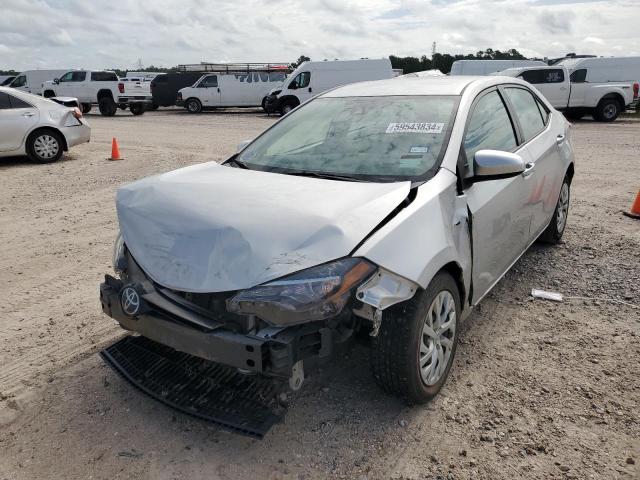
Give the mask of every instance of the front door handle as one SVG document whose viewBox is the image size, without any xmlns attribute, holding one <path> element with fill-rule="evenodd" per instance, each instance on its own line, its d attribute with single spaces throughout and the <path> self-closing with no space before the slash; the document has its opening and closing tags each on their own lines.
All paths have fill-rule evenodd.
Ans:
<svg viewBox="0 0 640 480">
<path fill-rule="evenodd" d="M 534 171 L 535 169 L 535 163 L 531 162 L 530 162 L 525 165 L 525 169 L 522 174 L 523 177 L 527 177 L 531 175 Z"/>
<path fill-rule="evenodd" d="M 220 88 L 217 88 L 217 92 L 220 93 Z"/>
<path fill-rule="evenodd" d="M 309 92 L 312 92 L 312 88 L 310 86 L 308 89 Z"/>
<path fill-rule="evenodd" d="M 561 134 L 562 135 L 558 135 L 556 141 L 558 145 L 560 145 L 564 142 L 565 138 L 565 135 Z"/>
<path fill-rule="evenodd" d="M 22 116 L 27 117 L 32 117 L 36 114 L 32 112 L 26 112 L 22 114 L 24 115 Z"/>
</svg>

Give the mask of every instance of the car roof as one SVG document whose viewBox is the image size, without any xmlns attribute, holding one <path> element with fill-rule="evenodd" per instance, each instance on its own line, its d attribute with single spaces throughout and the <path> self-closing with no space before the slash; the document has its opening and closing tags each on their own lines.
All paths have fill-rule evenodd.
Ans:
<svg viewBox="0 0 640 480">
<path fill-rule="evenodd" d="M 493 85 L 508 82 L 513 83 L 513 79 L 495 76 L 460 76 L 453 76 L 407 78 L 400 81 L 393 79 L 364 82 L 355 83 L 336 88 L 319 96 L 328 98 L 333 97 L 386 96 L 402 96 L 413 95 L 417 96 L 436 95 L 461 95 L 464 90 L 471 85 L 481 88 L 487 88 Z"/>
<path fill-rule="evenodd" d="M 18 90 L 8 87 L 4 87 L 0 86 L 0 91 L 11 95 L 21 99 L 28 102 L 37 107 L 50 107 L 55 106 L 54 108 L 61 105 L 43 97 Z"/>
</svg>

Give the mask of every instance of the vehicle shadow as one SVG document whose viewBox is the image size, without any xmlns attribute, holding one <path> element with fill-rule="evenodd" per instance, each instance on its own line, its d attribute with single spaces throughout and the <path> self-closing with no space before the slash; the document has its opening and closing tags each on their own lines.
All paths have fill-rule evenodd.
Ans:
<svg viewBox="0 0 640 480">
<path fill-rule="evenodd" d="M 65 152 L 61 158 L 55 162 L 45 163 L 39 163 L 31 161 L 28 156 L 22 156 L 6 157 L 0 158 L 0 171 L 4 169 L 13 168 L 44 167 L 51 166 L 71 161 L 76 160 L 76 157 L 68 152 Z"/>
</svg>

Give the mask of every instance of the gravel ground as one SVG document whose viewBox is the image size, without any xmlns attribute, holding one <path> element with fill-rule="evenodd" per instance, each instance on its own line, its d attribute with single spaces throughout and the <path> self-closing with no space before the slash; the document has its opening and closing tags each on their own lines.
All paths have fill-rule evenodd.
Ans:
<svg viewBox="0 0 640 480">
<path fill-rule="evenodd" d="M 114 195 L 118 185 L 152 174 L 211 159 L 218 161 L 232 153 L 237 143 L 267 128 L 275 120 L 255 111 L 210 113 L 194 116 L 171 110 L 146 113 L 142 118 L 119 113 L 114 119 L 88 115 L 93 128 L 92 143 L 74 148 L 61 162 L 36 166 L 23 159 L 0 159 L 0 272 L 0 313 L 0 480 L 47 478 L 84 479 L 155 479 L 328 478 L 387 479 L 640 478 L 640 311 L 632 306 L 640 304 L 640 223 L 619 214 L 629 207 L 640 186 L 640 121 L 628 117 L 607 125 L 584 121 L 573 126 L 577 162 L 568 227 L 562 244 L 556 247 L 533 245 L 463 326 L 453 372 L 439 397 L 426 406 L 410 408 L 377 390 L 368 371 L 366 347 L 358 345 L 348 356 L 312 375 L 286 416 L 262 441 L 242 437 L 173 411 L 134 390 L 103 364 L 96 353 L 122 335 L 122 331 L 100 311 L 96 287 L 109 269 L 116 226 Z M 530 298 L 532 287 L 558 291 L 571 298 L 558 304 Z M 125 162 L 107 162 L 112 135 L 118 137 Z"/>
</svg>

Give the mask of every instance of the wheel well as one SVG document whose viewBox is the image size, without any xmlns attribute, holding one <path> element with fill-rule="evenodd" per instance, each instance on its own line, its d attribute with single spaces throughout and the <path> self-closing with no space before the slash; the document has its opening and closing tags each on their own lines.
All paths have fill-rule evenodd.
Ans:
<svg viewBox="0 0 640 480">
<path fill-rule="evenodd" d="M 33 135 L 34 135 L 38 133 L 46 131 L 53 132 L 59 135 L 62 140 L 63 151 L 68 151 L 68 147 L 66 139 L 63 133 L 57 129 L 52 127 L 43 127 L 35 129 L 31 132 L 27 138 L 28 141 Z"/>
<path fill-rule="evenodd" d="M 460 303 L 462 308 L 464 308 L 466 304 L 466 290 L 464 284 L 464 278 L 462 268 L 455 262 L 450 262 L 443 266 L 441 270 L 446 272 L 450 274 L 454 279 L 458 288 L 460 296 Z"/>
<path fill-rule="evenodd" d="M 185 104 L 189 102 L 191 100 L 196 100 L 202 104 L 202 102 L 196 97 L 188 97 L 184 102 Z"/>
<path fill-rule="evenodd" d="M 113 100 L 113 95 L 111 91 L 109 90 L 99 90 L 97 96 L 98 101 L 99 101 L 103 98 L 109 98 Z"/>
<path fill-rule="evenodd" d="M 612 93 L 614 92 L 606 94 L 602 97 L 601 102 L 604 100 L 609 99 L 613 99 L 617 101 L 622 108 L 625 106 L 624 103 L 624 98 L 618 93 Z"/>
<path fill-rule="evenodd" d="M 294 95 L 288 95 L 286 96 L 285 96 L 280 99 L 280 103 L 281 105 L 290 104 L 296 106 L 300 105 L 300 102 L 298 98 Z"/>
<path fill-rule="evenodd" d="M 574 165 L 572 162 L 567 169 L 566 178 L 567 176 L 569 180 L 569 184 L 571 184 L 574 174 Z"/>
</svg>

